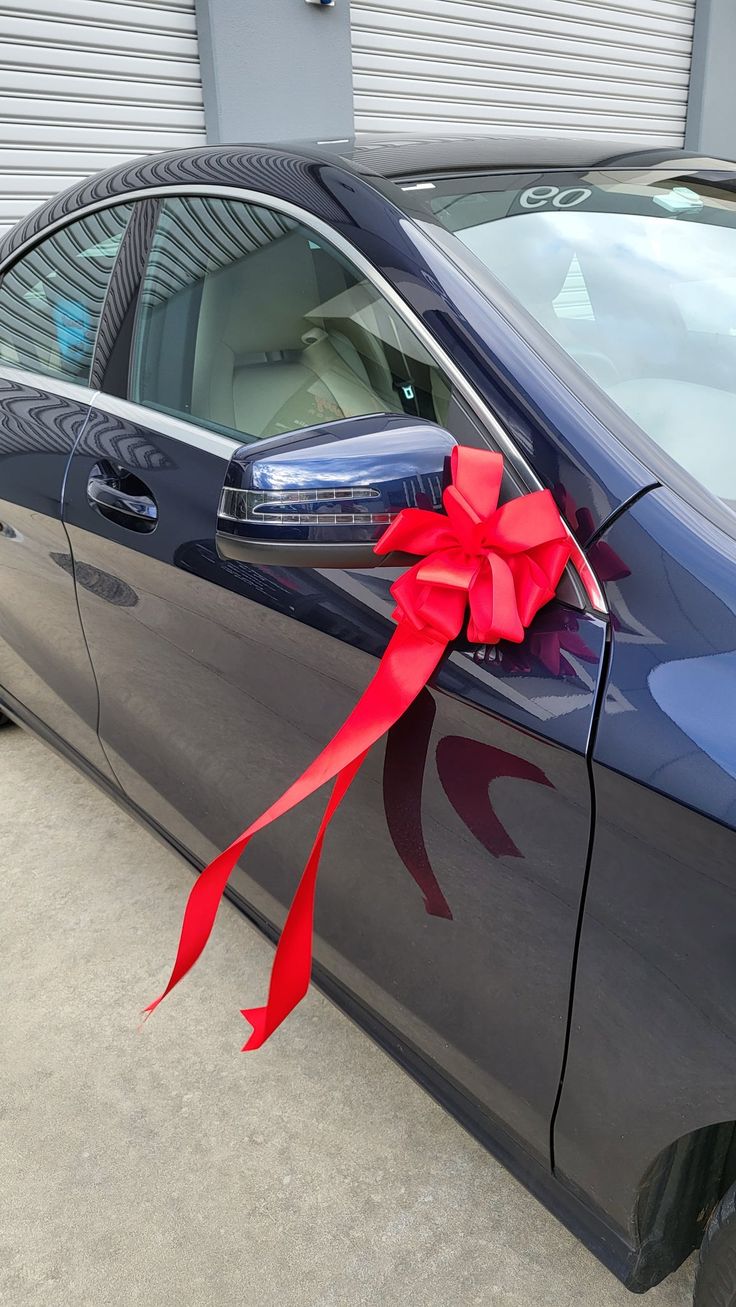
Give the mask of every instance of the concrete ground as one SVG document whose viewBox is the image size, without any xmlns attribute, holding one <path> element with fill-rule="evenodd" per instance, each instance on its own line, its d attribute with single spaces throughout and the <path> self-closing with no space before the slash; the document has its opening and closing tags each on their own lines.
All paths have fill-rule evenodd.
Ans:
<svg viewBox="0 0 736 1307">
<path fill-rule="evenodd" d="M 8 1307 L 359 1307 L 472 1307 L 630 1307 L 636 1301 L 467 1134 L 355 1027 L 315 990 L 268 1048 L 244 1058 L 237 1050 L 246 1032 L 238 1007 L 264 992 L 272 949 L 230 905 L 224 905 L 206 959 L 139 1034 L 136 1013 L 160 986 L 174 943 L 191 871 L 81 776 L 17 728 L 0 731 L 0 850 L 4 887 L 0 926 L 0 992 L 4 997 L 0 1047 L 0 1301 Z M 691 1301 L 692 1263 L 645 1298 L 647 1307 L 681 1307 Z"/>
</svg>

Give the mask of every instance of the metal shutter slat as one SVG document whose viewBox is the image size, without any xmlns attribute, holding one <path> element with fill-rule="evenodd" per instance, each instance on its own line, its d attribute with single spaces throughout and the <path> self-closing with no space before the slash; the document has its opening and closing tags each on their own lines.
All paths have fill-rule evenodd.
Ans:
<svg viewBox="0 0 736 1307">
<path fill-rule="evenodd" d="M 668 18 L 686 23 L 690 0 L 510 0 L 402 0 L 402 8 L 408 12 L 457 15 L 463 12 L 483 20 L 489 9 L 536 18 L 549 17 L 552 12 L 564 18 L 614 22 L 648 21 Z M 351 0 L 355 8 L 391 8 L 395 0 Z M 122 4 L 131 0 L 120 0 Z"/>
<path fill-rule="evenodd" d="M 26 72 L 5 72 L 0 77 L 0 107 L 8 101 L 23 100 L 45 102 L 51 99 L 59 99 L 67 103 L 86 101 L 93 103 L 144 105 L 172 109 L 190 110 L 196 112 L 198 124 L 202 121 L 202 104 L 200 88 L 195 84 L 159 83 L 154 89 L 149 81 L 141 79 L 122 80 L 105 77 L 77 77 L 67 74 L 56 75 L 45 69 L 33 85 L 33 89 L 29 94 L 29 78 Z"/>
<path fill-rule="evenodd" d="M 553 73 L 565 77 L 587 76 L 592 79 L 633 80 L 637 82 L 656 82 L 687 87 L 689 82 L 689 59 L 662 59 L 659 64 L 645 59 L 645 52 L 626 51 L 626 59 L 603 58 L 590 50 L 586 56 L 577 51 L 553 53 L 545 44 L 538 47 L 529 45 L 522 50 L 512 47 L 510 53 L 497 45 L 489 48 L 476 44 L 469 48 L 467 43 L 431 40 L 416 38 L 408 45 L 391 34 L 375 31 L 362 40 L 362 33 L 353 29 L 353 63 L 355 68 L 369 68 L 382 70 L 399 63 L 405 67 L 439 64 L 461 73 L 465 66 L 491 69 L 490 76 L 512 78 L 518 82 L 520 74 L 538 77 Z"/>
<path fill-rule="evenodd" d="M 428 15 L 415 15 L 402 12 L 397 8 L 393 10 L 358 10 L 358 18 L 353 17 L 353 33 L 368 39 L 374 30 L 394 37 L 398 49 L 408 48 L 414 39 L 432 40 L 441 44 L 462 41 L 474 49 L 485 44 L 489 50 L 496 46 L 523 50 L 527 48 L 574 53 L 584 59 L 595 57 L 661 63 L 667 63 L 667 56 L 678 58 L 688 67 L 691 43 L 679 34 L 644 32 L 636 42 L 626 39 L 626 35 L 620 28 L 563 25 L 541 30 L 537 26 L 528 30 L 514 28 L 491 8 L 485 25 L 454 22 Z"/>
<path fill-rule="evenodd" d="M 21 197 L 30 201 L 30 207 L 34 207 L 44 201 L 50 188 L 57 192 L 83 179 L 85 173 L 75 172 L 49 172 L 42 175 L 26 174 L 15 175 L 11 183 L 0 170 L 0 185 L 2 185 L 4 202 L 12 202 Z"/>
<path fill-rule="evenodd" d="M 400 130 L 396 128 L 397 118 L 396 112 L 371 111 L 369 107 L 358 105 L 356 110 L 361 130 L 371 133 L 394 134 L 397 130 L 414 135 L 460 135 L 464 137 L 500 133 L 507 137 L 536 135 L 545 129 L 537 124 L 533 127 L 515 122 L 498 122 L 495 118 L 484 121 L 469 118 L 450 121 L 439 113 L 426 115 L 402 113 Z M 637 131 L 627 125 L 612 129 L 610 121 L 606 119 L 602 126 L 588 123 L 571 127 L 555 126 L 546 130 L 548 135 L 552 132 L 555 137 L 597 138 L 603 141 L 609 141 L 614 130 L 617 141 L 642 146 L 655 142 L 659 145 L 680 147 L 682 139 L 682 133 L 655 132 L 651 130 Z"/>
<path fill-rule="evenodd" d="M 159 4 L 142 6 L 113 0 L 54 0 L 44 0 L 39 4 L 31 0 L 0 0 L 0 18 L 13 17 L 68 22 L 73 20 L 83 26 L 96 25 L 134 31 L 157 31 L 166 36 L 182 31 L 196 37 L 196 23 L 193 5 L 172 8 L 163 1 Z"/>
<path fill-rule="evenodd" d="M 403 17 L 463 25 L 472 24 L 484 30 L 494 23 L 508 30 L 545 32 L 549 30 L 575 35 L 586 30 L 590 39 L 595 39 L 599 31 L 618 32 L 620 40 L 636 44 L 642 35 L 649 34 L 658 37 L 662 33 L 673 39 L 689 40 L 693 5 L 687 0 L 676 6 L 677 17 L 668 16 L 651 4 L 629 7 L 603 0 L 594 4 L 579 3 L 575 0 L 545 0 L 527 4 L 522 0 L 506 3 L 499 0 L 489 0 L 485 3 L 467 3 L 462 0 L 352 0 L 352 8 L 359 12 L 393 14 L 399 9 Z"/>
<path fill-rule="evenodd" d="M 58 50 L 58 57 L 62 58 L 66 49 L 91 49 L 107 55 L 118 50 L 123 53 L 144 55 L 150 58 L 172 59 L 182 57 L 195 60 L 198 56 L 196 35 L 174 32 L 169 36 L 159 30 L 129 30 L 108 25 L 81 24 L 70 15 L 68 22 L 55 22 L 15 15 L 0 15 L 3 40 L 22 43 L 32 48 L 44 48 L 50 51 Z"/>
<path fill-rule="evenodd" d="M 127 55 L 119 51 L 114 52 L 68 47 L 63 51 L 56 47 L 42 47 L 5 41 L 0 46 L 0 85 L 5 85 L 5 75 L 19 71 L 26 76 L 36 74 L 44 77 L 51 74 L 116 79 L 148 80 L 151 72 L 151 56 Z M 165 78 L 161 85 L 191 86 L 200 88 L 200 70 L 196 49 L 189 57 L 167 58 L 165 64 Z"/>
<path fill-rule="evenodd" d="M 81 146 L 75 149 L 56 149 L 41 145 L 30 148 L 26 146 L 18 147 L 6 144 L 0 147 L 0 173 L 4 178 L 32 176 L 43 180 L 44 176 L 54 171 L 62 175 L 87 176 L 94 172 L 114 166 L 130 157 L 128 152 L 123 148 L 118 149 Z"/>
<path fill-rule="evenodd" d="M 52 194 L 99 170 L 145 153 L 204 144 L 205 137 L 194 0 L 0 0 L 0 212 L 0 233 Z"/>
<path fill-rule="evenodd" d="M 51 97 L 13 97 L 0 94 L 0 122 L 20 121 L 30 125 L 46 123 L 51 114 L 56 122 L 75 124 L 117 125 L 122 120 L 133 129 L 149 131 L 154 109 L 156 125 L 172 130 L 185 132 L 203 130 L 204 122 L 203 112 L 184 107 L 176 108 L 151 100 L 143 103 L 119 105 L 105 98 L 91 99 L 64 97 L 62 101 Z"/>
<path fill-rule="evenodd" d="M 606 135 L 680 146 L 684 140 L 695 0 L 484 0 L 352 0 L 351 11 L 356 121 L 357 130 L 400 131 L 489 132 Z"/>
<path fill-rule="evenodd" d="M 537 125 L 540 120 L 540 109 L 499 105 L 491 103 L 478 106 L 459 103 L 455 100 L 442 100 L 431 97 L 421 100 L 414 97 L 405 98 L 415 117 L 426 117 L 448 126 L 452 122 L 484 124 L 489 131 L 494 126 L 498 127 L 528 125 L 530 131 L 538 130 Z M 570 134 L 592 128 L 599 130 L 611 129 L 611 114 L 604 112 L 593 112 L 582 107 L 578 110 L 560 109 L 554 110 L 554 132 L 566 128 Z M 641 115 L 636 113 L 627 114 L 622 111 L 616 116 L 615 133 L 619 137 L 630 130 L 639 135 L 643 131 Z M 646 130 L 654 129 L 673 135 L 677 120 L 649 115 Z M 380 98 L 364 95 L 358 98 L 368 112 L 380 111 Z M 552 128 L 548 125 L 546 130 L 549 135 Z"/>
<path fill-rule="evenodd" d="M 146 130 L 136 129 L 124 124 L 117 127 L 92 126 L 80 123 L 71 125 L 53 122 L 44 126 L 42 137 L 43 145 L 47 150 L 56 147 L 65 150 L 73 149 L 83 152 L 90 149 L 103 150 L 110 148 L 121 149 L 127 158 L 132 158 L 158 150 L 177 149 L 202 142 L 195 140 L 182 141 L 185 134 L 149 126 Z M 2 126 L 2 145 L 21 147 L 30 154 L 26 143 L 29 137 L 28 124 L 16 121 L 10 121 Z M 41 137 L 36 123 L 31 133 L 38 149 L 41 145 Z M 93 168 L 85 171 L 85 175 L 95 172 Z"/>
<path fill-rule="evenodd" d="M 526 90 L 524 108 L 555 115 L 558 109 L 584 113 L 600 111 L 680 119 L 687 100 L 687 90 L 634 97 L 630 88 L 628 94 L 617 95 L 613 89 L 606 93 L 588 83 L 575 91 L 547 85 L 543 81 L 539 88 Z M 463 82 L 456 79 L 448 80 L 435 75 L 424 78 L 356 73 L 354 81 L 357 96 L 381 97 L 387 95 L 414 99 L 448 101 L 469 107 L 475 104 L 501 107 L 518 105 L 518 92 L 513 86 L 502 86 L 497 82 L 491 89 L 471 80 Z"/>
</svg>

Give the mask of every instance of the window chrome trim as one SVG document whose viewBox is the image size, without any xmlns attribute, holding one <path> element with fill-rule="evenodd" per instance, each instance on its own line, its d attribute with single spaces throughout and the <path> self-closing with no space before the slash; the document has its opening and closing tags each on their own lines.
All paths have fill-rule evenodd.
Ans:
<svg viewBox="0 0 736 1307">
<path fill-rule="evenodd" d="M 266 193 L 238 187 L 209 184 L 171 185 L 165 186 L 145 187 L 118 195 L 104 197 L 56 220 L 39 233 L 35 233 L 0 264 L 0 277 L 30 250 L 60 229 L 94 212 L 121 204 L 145 199 L 184 196 L 233 199 L 282 213 L 316 232 L 353 263 L 405 322 L 460 393 L 528 488 L 534 490 L 543 488 L 542 483 L 493 413 L 477 393 L 473 386 L 406 301 L 363 254 L 326 222 L 297 205 Z M 188 424 L 182 423 L 182 428 L 189 429 Z"/>
<path fill-rule="evenodd" d="M 97 390 L 92 405 L 93 411 L 103 411 L 111 416 L 130 421 L 157 434 L 173 438 L 229 462 L 235 450 L 241 447 L 248 438 L 244 435 L 235 434 L 231 437 L 215 432 L 211 432 L 195 423 L 177 418 L 156 408 L 152 408 Z"/>
<path fill-rule="evenodd" d="M 21 385 L 25 385 L 37 390 L 46 390 L 61 397 L 76 400 L 85 405 L 92 405 L 99 392 L 95 389 L 41 372 L 32 372 L 0 360 L 0 378 Z"/>
<path fill-rule="evenodd" d="M 234 435 L 230 437 L 213 432 L 162 412 L 103 392 L 42 373 L 31 372 L 0 361 L 0 379 L 77 401 L 95 411 L 103 411 L 112 416 L 128 420 L 159 434 L 177 439 L 229 461 L 234 451 L 242 445 L 247 437 Z"/>
</svg>

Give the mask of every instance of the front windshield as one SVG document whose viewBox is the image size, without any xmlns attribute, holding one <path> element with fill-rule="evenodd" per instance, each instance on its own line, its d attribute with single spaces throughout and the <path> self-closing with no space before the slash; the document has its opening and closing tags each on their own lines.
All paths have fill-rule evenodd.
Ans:
<svg viewBox="0 0 736 1307">
<path fill-rule="evenodd" d="M 736 173 L 724 170 L 675 175 L 668 171 L 559 173 L 540 177 L 468 176 L 401 184 L 406 191 L 419 191 L 443 226 L 458 237 L 576 362 L 654 441 L 712 492 L 733 505 L 736 501 Z"/>
</svg>

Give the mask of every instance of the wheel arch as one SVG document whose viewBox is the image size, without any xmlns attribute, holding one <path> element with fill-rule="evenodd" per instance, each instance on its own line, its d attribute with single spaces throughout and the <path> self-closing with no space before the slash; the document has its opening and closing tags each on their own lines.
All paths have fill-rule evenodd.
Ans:
<svg viewBox="0 0 736 1307">
<path fill-rule="evenodd" d="M 712 1211 L 736 1178 L 736 1121 L 731 1120 L 710 1124 L 681 1136 L 660 1151 L 644 1172 L 637 1192 L 634 1219 L 639 1253 L 627 1286 L 635 1291 L 644 1291 L 660 1281 L 678 1267 L 701 1242 Z"/>
</svg>

